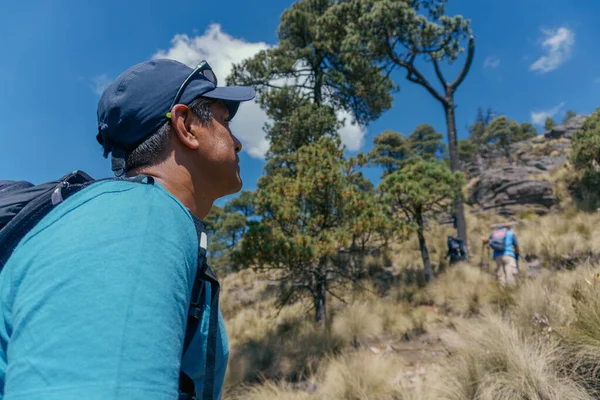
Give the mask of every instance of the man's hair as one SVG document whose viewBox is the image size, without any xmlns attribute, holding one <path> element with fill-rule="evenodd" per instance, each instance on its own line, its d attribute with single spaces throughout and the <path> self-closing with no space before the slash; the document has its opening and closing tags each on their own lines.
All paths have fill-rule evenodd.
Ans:
<svg viewBox="0 0 600 400">
<path fill-rule="evenodd" d="M 164 161 L 168 158 L 168 154 L 169 145 L 172 139 L 172 130 L 170 121 L 167 121 L 162 125 L 150 136 L 133 150 L 126 155 L 126 163 L 125 170 L 128 171 L 145 166 L 151 166 L 156 165 Z M 188 105 L 193 114 L 198 118 L 203 125 L 209 122 L 212 118 L 212 111 L 210 107 L 214 100 L 206 98 L 199 97 Z"/>
</svg>

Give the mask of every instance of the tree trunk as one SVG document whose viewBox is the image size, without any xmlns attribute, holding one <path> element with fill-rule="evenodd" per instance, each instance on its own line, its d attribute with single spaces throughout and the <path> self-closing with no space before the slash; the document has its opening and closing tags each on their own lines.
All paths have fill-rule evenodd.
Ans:
<svg viewBox="0 0 600 400">
<path fill-rule="evenodd" d="M 447 101 L 444 105 L 446 116 L 450 157 L 451 169 L 453 172 L 460 171 L 460 167 L 458 151 L 458 144 L 456 131 L 455 112 L 455 107 L 453 101 L 453 91 L 448 91 L 447 96 Z M 457 188 L 457 193 L 454 213 L 455 211 L 457 222 L 457 231 L 459 238 L 463 240 L 463 242 L 468 249 L 466 221 L 464 211 L 464 203 L 461 194 L 462 188 Z"/>
<path fill-rule="evenodd" d="M 433 279 L 433 272 L 425 239 L 424 234 L 424 223 L 421 211 L 419 210 L 416 214 L 416 218 L 418 226 L 417 231 L 418 239 L 423 262 L 426 280 L 427 282 L 431 282 Z"/>
<path fill-rule="evenodd" d="M 315 312 L 315 322 L 324 327 L 327 323 L 326 316 L 326 282 L 319 281 L 321 282 L 317 282 L 316 289 L 315 293 L 313 297 Z"/>
</svg>

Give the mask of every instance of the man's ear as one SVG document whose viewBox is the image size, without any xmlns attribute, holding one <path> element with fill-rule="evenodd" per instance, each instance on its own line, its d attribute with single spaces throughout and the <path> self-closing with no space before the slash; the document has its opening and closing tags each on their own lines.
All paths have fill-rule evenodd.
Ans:
<svg viewBox="0 0 600 400">
<path fill-rule="evenodd" d="M 181 144 L 186 147 L 192 149 L 197 149 L 199 146 L 199 139 L 193 129 L 191 129 L 194 121 L 194 117 L 190 109 L 186 105 L 180 104 L 176 104 L 171 111 L 171 123 L 174 134 Z"/>
</svg>

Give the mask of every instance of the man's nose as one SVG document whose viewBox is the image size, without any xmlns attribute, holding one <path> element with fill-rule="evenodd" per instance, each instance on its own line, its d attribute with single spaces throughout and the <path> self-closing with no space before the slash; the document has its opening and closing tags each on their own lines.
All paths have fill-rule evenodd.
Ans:
<svg viewBox="0 0 600 400">
<path fill-rule="evenodd" d="M 241 151 L 243 146 L 242 145 L 238 138 L 234 135 L 233 136 L 235 148 L 236 153 L 242 152 Z"/>
</svg>

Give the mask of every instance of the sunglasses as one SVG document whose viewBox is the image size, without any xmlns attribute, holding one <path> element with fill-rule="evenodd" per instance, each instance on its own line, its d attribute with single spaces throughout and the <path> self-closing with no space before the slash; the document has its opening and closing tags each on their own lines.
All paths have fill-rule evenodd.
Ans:
<svg viewBox="0 0 600 400">
<path fill-rule="evenodd" d="M 178 103 L 185 89 L 188 85 L 197 75 L 201 74 L 205 78 L 216 86 L 217 86 L 218 82 L 217 78 L 210 66 L 205 60 L 200 62 L 185 80 L 180 87 L 169 108 L 169 111 L 166 115 L 167 118 L 171 118 L 171 114 L 170 110 Z"/>
</svg>

